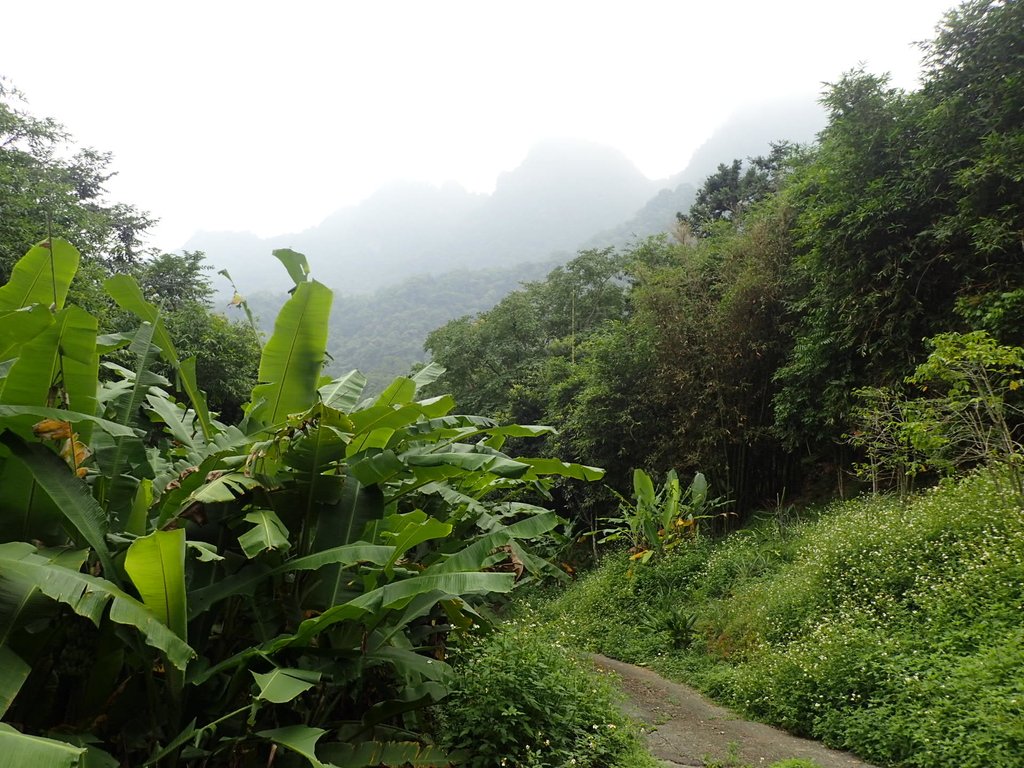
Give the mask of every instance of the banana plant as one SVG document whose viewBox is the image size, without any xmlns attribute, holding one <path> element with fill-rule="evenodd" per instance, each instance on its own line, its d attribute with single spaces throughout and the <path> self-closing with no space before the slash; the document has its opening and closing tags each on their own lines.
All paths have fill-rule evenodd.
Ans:
<svg viewBox="0 0 1024 768">
<path fill-rule="evenodd" d="M 559 524 L 554 514 L 530 503 L 560 478 L 600 479 L 600 469 L 505 454 L 505 440 L 549 434 L 546 427 L 502 426 L 481 417 L 457 414 L 451 397 L 418 399 L 418 390 L 441 373 L 436 365 L 397 380 L 378 396 L 364 397 L 365 378 L 355 371 L 332 381 L 322 375 L 331 292 L 312 278 L 304 256 L 290 251 L 275 252 L 296 284 L 262 353 L 260 377 L 241 425 L 222 425 L 209 413 L 191 361 L 180 360 L 158 310 L 126 275 L 107 280 L 107 291 L 140 322 L 132 333 L 103 337 L 94 318 L 64 303 L 79 258 L 71 246 L 56 240 L 29 251 L 0 295 L 0 474 L 7 492 L 0 508 L 0 716 L 0 742 L 44 765 L 162 765 L 266 763 L 277 750 L 315 766 L 435 765 L 448 759 L 422 738 L 421 712 L 448 692 L 444 641 L 450 628 L 482 622 L 487 601 L 523 580 L 559 571 L 531 552 L 530 544 Z M 158 357 L 171 372 L 166 379 L 152 370 Z M 102 357 L 120 347 L 119 365 Z"/>
<path fill-rule="evenodd" d="M 674 469 L 668 471 L 664 484 L 657 490 L 652 479 L 643 469 L 634 469 L 633 480 L 633 500 L 619 496 L 618 515 L 602 519 L 607 526 L 591 535 L 601 536 L 599 543 L 627 541 L 633 559 L 646 563 L 653 557 L 675 547 L 687 538 L 696 535 L 698 521 L 709 518 L 711 510 L 725 503 L 721 499 L 708 498 L 709 485 L 703 473 L 697 472 L 688 487 L 684 490 Z"/>
</svg>

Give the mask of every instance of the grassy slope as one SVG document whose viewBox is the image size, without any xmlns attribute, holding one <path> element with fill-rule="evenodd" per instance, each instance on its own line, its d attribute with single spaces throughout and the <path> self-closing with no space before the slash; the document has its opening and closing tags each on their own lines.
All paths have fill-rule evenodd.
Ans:
<svg viewBox="0 0 1024 768">
<path fill-rule="evenodd" d="M 977 477 L 921 494 L 905 505 L 884 497 L 836 504 L 814 522 L 785 525 L 767 520 L 718 544 L 700 540 L 649 566 L 632 565 L 623 555 L 609 557 L 603 566 L 539 609 L 551 632 L 579 645 L 630 661 L 651 664 L 668 675 L 691 682 L 732 707 L 880 763 L 931 768 L 1020 767 L 1024 748 L 1024 512 L 1018 499 L 1000 491 L 991 477 Z"/>
</svg>

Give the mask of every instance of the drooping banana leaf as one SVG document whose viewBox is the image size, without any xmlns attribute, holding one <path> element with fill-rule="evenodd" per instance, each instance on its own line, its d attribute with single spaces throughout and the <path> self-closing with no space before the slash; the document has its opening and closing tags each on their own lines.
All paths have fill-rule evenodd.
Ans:
<svg viewBox="0 0 1024 768">
<path fill-rule="evenodd" d="M 444 523 L 433 518 L 428 518 L 424 520 L 410 519 L 412 513 L 400 516 L 408 519 L 388 542 L 396 549 L 385 564 L 384 571 L 386 576 L 391 577 L 394 564 L 408 551 L 414 547 L 429 540 L 443 538 L 451 534 L 452 524 Z"/>
<path fill-rule="evenodd" d="M 131 436 L 139 434 L 137 430 L 97 416 L 68 410 L 47 407 L 4 405 L 0 404 L 0 421 L 16 426 L 47 419 L 70 422 L 76 424 L 87 422 L 94 424 L 113 437 Z"/>
<path fill-rule="evenodd" d="M 404 608 L 417 596 L 431 594 L 431 604 L 460 599 L 470 594 L 506 593 L 512 590 L 515 578 L 512 574 L 471 572 L 465 573 L 418 575 L 379 587 L 329 609 L 320 615 L 302 622 L 296 633 L 277 637 L 260 646 L 253 646 L 195 674 L 189 681 L 197 686 L 219 674 L 234 669 L 256 657 L 268 657 L 288 647 L 308 645 L 316 635 L 337 624 L 347 621 L 360 621 L 371 615 L 376 623 L 387 610 Z"/>
<path fill-rule="evenodd" d="M 531 469 L 522 479 L 536 479 L 545 475 L 554 475 L 568 477 L 574 479 L 592 482 L 601 479 L 605 473 L 604 469 L 574 463 L 564 462 L 557 459 L 539 458 L 524 458 L 520 461 L 530 465 Z"/>
<path fill-rule="evenodd" d="M 217 272 L 226 278 L 231 285 L 233 291 L 233 295 L 232 299 L 229 303 L 230 306 L 239 307 L 243 310 L 246 316 L 250 327 L 253 331 L 256 338 L 262 338 L 262 334 L 256 322 L 248 303 L 239 292 L 232 277 L 227 269 L 222 269 Z"/>
<path fill-rule="evenodd" d="M 0 288 L 0 311 L 18 309 L 34 304 L 52 306 L 55 312 L 63 308 L 72 279 L 77 271 L 80 259 L 80 253 L 65 240 L 55 238 L 35 245 L 16 263 L 6 284 Z"/>
<path fill-rule="evenodd" d="M 90 545 L 100 561 L 105 576 L 117 582 L 117 573 L 106 542 L 107 522 L 104 512 L 89 491 L 88 486 L 70 472 L 68 467 L 56 454 L 39 444 L 27 444 L 13 432 L 5 431 L 0 434 L 0 442 L 12 452 L 12 459 L 24 465 L 40 490 L 49 498 L 82 540 Z"/>
<path fill-rule="evenodd" d="M 168 432 L 172 437 L 191 451 L 195 451 L 197 447 L 194 441 L 194 434 L 190 427 L 195 417 L 194 412 L 190 412 L 175 402 L 161 391 L 159 394 L 155 393 L 148 394 L 146 398 L 147 410 L 165 424 Z"/>
<path fill-rule="evenodd" d="M 280 648 L 295 643 L 303 644 L 327 628 L 341 621 L 356 619 L 368 613 L 376 613 L 395 607 L 421 594 L 436 591 L 438 601 L 448 596 L 456 597 L 471 594 L 506 593 L 514 587 L 514 575 L 502 573 L 484 573 L 474 572 L 424 574 L 390 583 L 365 593 L 345 603 L 326 610 L 323 614 L 302 622 L 294 636 L 280 642 Z"/>
<path fill-rule="evenodd" d="M 253 523 L 253 527 L 238 537 L 238 541 L 247 557 L 251 559 L 270 549 L 285 551 L 291 546 L 287 529 L 276 513 L 268 509 L 259 509 L 246 514 L 244 518 L 245 522 Z"/>
<path fill-rule="evenodd" d="M 320 387 L 319 392 L 321 400 L 325 406 L 348 413 L 355 408 L 364 389 L 367 381 L 365 376 L 356 369 L 337 379 L 333 380 L 330 384 Z"/>
<path fill-rule="evenodd" d="M 31 766 L 31 768 L 85 768 L 86 749 L 56 740 L 24 734 L 8 725 L 0 723 L 0 752 L 6 765 L 13 766 Z"/>
<path fill-rule="evenodd" d="M 251 400 L 253 405 L 246 417 L 247 431 L 251 433 L 284 421 L 288 414 L 305 411 L 315 402 L 321 371 L 326 352 L 327 329 L 333 293 L 325 286 L 315 281 L 300 283 L 279 313 L 275 323 L 274 332 L 264 348 L 259 367 L 259 383 L 253 390 Z"/>
<path fill-rule="evenodd" d="M 430 362 L 411 376 L 412 380 L 418 390 L 432 383 L 445 373 L 445 368 L 436 362 Z"/>
<path fill-rule="evenodd" d="M 319 740 L 327 731 L 323 729 L 300 725 L 295 725 L 257 732 L 257 736 L 261 737 L 285 747 L 306 759 L 313 768 L 333 768 L 316 758 L 316 747 Z"/>
<path fill-rule="evenodd" d="M 31 671 L 31 667 L 8 647 L 0 645 L 0 718 L 4 715 Z"/>
<path fill-rule="evenodd" d="M 290 668 L 277 668 L 268 673 L 263 674 L 251 671 L 260 691 L 257 698 L 279 704 L 289 702 L 318 683 L 321 678 L 321 673 L 314 671 Z"/>
<path fill-rule="evenodd" d="M 39 592 L 38 586 L 31 581 L 17 578 L 8 572 L 0 580 L 0 646 L 6 644 L 14 631 L 21 627 L 36 621 L 45 620 L 53 615 L 53 603 Z M 87 557 L 87 550 L 47 549 L 37 553 L 48 561 L 75 571 L 80 570 Z M 16 546 L 25 546 L 25 542 L 16 542 Z"/>
<path fill-rule="evenodd" d="M 109 604 L 109 619 L 116 623 L 133 627 L 141 633 L 148 644 L 163 652 L 168 661 L 181 670 L 195 654 L 193 650 L 155 617 L 143 604 L 122 591 L 109 581 L 65 568 L 37 554 L 34 547 L 24 542 L 0 543 L 0 581 L 8 574 L 36 586 L 43 594 L 68 606 L 76 613 L 90 620 L 98 626 Z M 11 607 L 0 604 L 0 613 Z"/>
<path fill-rule="evenodd" d="M 474 452 L 457 452 L 431 453 L 409 452 L 398 457 L 412 467 L 433 467 L 448 465 L 475 472 L 485 472 L 508 478 L 522 478 L 530 469 L 530 465 L 507 457 Z"/>
<path fill-rule="evenodd" d="M 218 580 L 211 585 L 190 592 L 188 603 L 190 621 L 216 603 L 234 595 L 252 595 L 257 585 L 276 575 L 289 572 L 317 570 L 331 566 L 349 566 L 359 563 L 383 565 L 393 553 L 394 547 L 366 544 L 353 544 L 319 551 L 311 555 L 292 559 L 273 569 L 259 563 L 249 564 L 235 573 Z"/>
<path fill-rule="evenodd" d="M 471 544 L 428 568 L 425 573 L 432 574 L 462 572 L 481 567 L 488 555 L 496 549 L 504 546 L 515 540 L 536 538 L 553 529 L 558 523 L 558 518 L 554 513 L 544 512 L 501 528 L 478 539 Z"/>
<path fill-rule="evenodd" d="M 278 259 L 285 267 L 293 281 L 296 285 L 309 281 L 310 269 L 306 256 L 290 249 L 277 249 L 272 251 L 272 255 Z"/>
</svg>

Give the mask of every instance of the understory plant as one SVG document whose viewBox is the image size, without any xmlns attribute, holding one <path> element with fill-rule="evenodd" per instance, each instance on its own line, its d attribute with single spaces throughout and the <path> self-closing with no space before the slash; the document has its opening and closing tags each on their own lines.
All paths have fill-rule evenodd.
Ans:
<svg viewBox="0 0 1024 768">
<path fill-rule="evenodd" d="M 651 477 L 641 469 L 635 469 L 633 475 L 633 500 L 619 496 L 618 515 L 601 519 L 608 526 L 595 534 L 601 536 L 600 543 L 626 541 L 633 558 L 645 563 L 657 554 L 661 554 L 696 536 L 699 521 L 708 517 L 708 512 L 721 503 L 708 497 L 708 484 L 703 474 L 698 472 L 684 491 L 675 470 L 670 470 L 662 487 L 656 490 Z"/>
<path fill-rule="evenodd" d="M 148 302 L 131 276 L 115 275 L 104 286 L 115 302 L 140 322 L 130 334 L 102 335 L 96 318 L 65 301 L 79 258 L 71 245 L 53 238 L 28 251 L 0 293 L 0 566 L 0 749 L 19 766 L 298 765 L 347 767 L 445 764 L 449 757 L 423 737 L 422 712 L 447 695 L 452 679 L 446 648 L 449 629 L 485 622 L 486 600 L 542 573 L 560 573 L 529 548 L 560 522 L 552 512 L 521 500 L 543 498 L 556 478 L 598 479 L 601 470 L 550 460 L 511 457 L 502 451 L 506 439 L 547 435 L 548 427 L 500 426 L 487 418 L 456 414 L 451 397 L 418 398 L 417 391 L 441 373 L 435 365 L 396 380 L 376 397 L 363 397 L 365 379 L 355 371 L 332 381 L 321 376 L 332 292 L 311 278 L 305 256 L 289 251 L 274 252 L 296 283 L 262 352 L 258 382 L 237 426 L 219 422 L 196 384 L 195 359 L 179 359 L 158 307 Z"/>
</svg>

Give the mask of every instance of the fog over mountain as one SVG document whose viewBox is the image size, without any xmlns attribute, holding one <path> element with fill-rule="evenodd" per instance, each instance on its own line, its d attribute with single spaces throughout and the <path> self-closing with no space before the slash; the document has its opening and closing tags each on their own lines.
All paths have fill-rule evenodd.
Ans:
<svg viewBox="0 0 1024 768">
<path fill-rule="evenodd" d="M 367 293 L 418 274 L 438 274 L 461 268 L 508 267 L 519 263 L 568 258 L 580 247 L 624 246 L 638 238 L 672 230 L 676 212 L 687 210 L 704 178 L 722 162 L 764 153 L 772 140 L 809 142 L 824 123 L 823 110 L 809 99 L 763 105 L 738 112 L 696 151 L 686 169 L 671 178 L 655 181 L 648 179 L 618 150 L 589 142 L 567 139 L 549 140 L 534 146 L 517 168 L 498 177 L 493 194 L 471 194 L 455 182 L 438 186 L 415 182 L 393 182 L 355 206 L 340 209 L 318 225 L 301 232 L 264 238 L 243 232 L 197 232 L 184 248 L 204 251 L 213 266 L 229 269 L 243 293 L 281 290 L 281 268 L 269 253 L 276 248 L 292 248 L 309 256 L 315 277 L 343 294 Z"/>
<path fill-rule="evenodd" d="M 453 318 L 488 309 L 522 281 L 538 279 L 582 248 L 626 247 L 644 237 L 673 230 L 677 212 L 688 210 L 702 182 L 721 163 L 766 153 L 774 140 L 809 143 L 824 124 L 823 110 L 809 99 L 751 108 L 738 113 L 696 151 L 686 169 L 661 182 L 648 179 L 620 152 L 607 146 L 567 139 L 546 141 L 535 146 L 517 168 L 500 176 L 491 195 L 471 194 L 455 182 L 439 186 L 416 182 L 391 183 L 357 205 L 338 210 L 319 225 L 302 232 L 262 239 L 250 233 L 200 232 L 190 239 L 185 248 L 204 251 L 215 268 L 227 268 L 266 326 L 284 300 L 288 278 L 270 251 L 287 247 L 307 254 L 315 277 L 337 291 L 331 325 L 331 372 L 360 368 L 376 383 L 390 380 L 424 357 L 421 346 L 428 332 Z"/>
<path fill-rule="evenodd" d="M 618 150 L 586 142 L 559 139 L 536 145 L 518 168 L 499 177 L 492 195 L 475 195 L 452 183 L 437 187 L 420 183 L 397 183 L 385 187 L 357 206 L 342 209 L 307 231 L 262 239 L 248 233 L 200 232 L 190 239 L 185 248 L 204 251 L 218 268 L 228 267 L 243 291 L 279 289 L 281 269 L 270 256 L 271 249 L 286 247 L 308 254 L 317 279 L 344 293 L 364 293 L 412 274 L 443 272 L 462 267 L 487 267 L 543 259 L 560 252 L 569 254 L 597 231 L 634 214 L 660 187 L 642 175 Z"/>
</svg>

